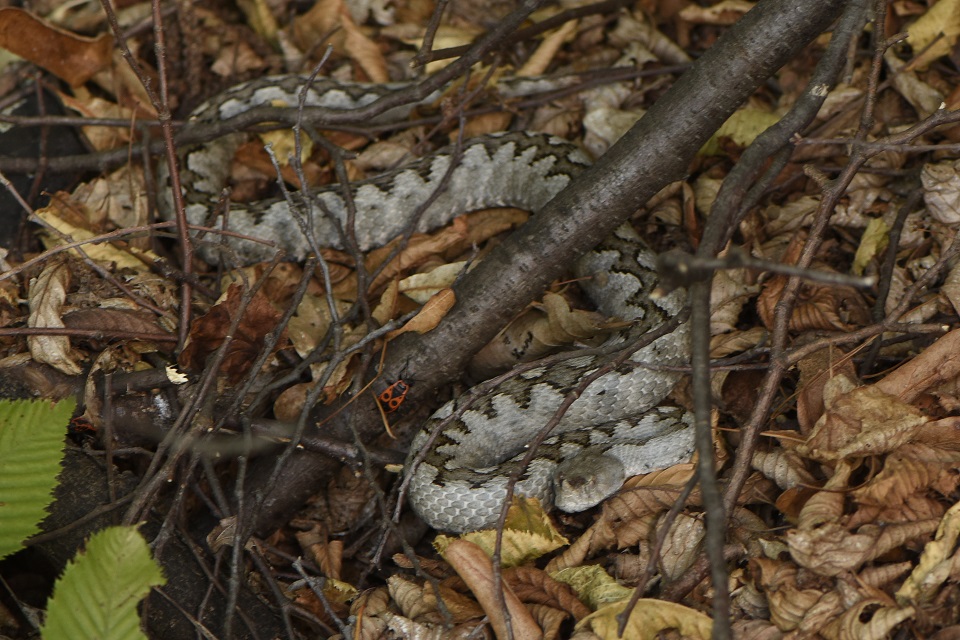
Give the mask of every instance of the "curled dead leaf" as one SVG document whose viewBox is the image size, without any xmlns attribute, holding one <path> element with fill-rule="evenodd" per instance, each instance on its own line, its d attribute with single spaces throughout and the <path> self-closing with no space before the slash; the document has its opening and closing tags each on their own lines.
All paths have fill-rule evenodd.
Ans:
<svg viewBox="0 0 960 640">
<path fill-rule="evenodd" d="M 505 618 L 505 611 L 501 608 L 500 597 L 504 600 L 511 619 L 513 637 L 519 639 L 538 639 L 542 637 L 542 633 L 530 613 L 506 584 L 502 585 L 502 597 L 497 592 L 497 585 L 493 575 L 491 560 L 479 546 L 465 540 L 454 540 L 444 549 L 444 558 L 451 564 L 473 593 L 488 617 L 496 635 L 501 640 L 506 640 L 508 633 Z"/>
<path fill-rule="evenodd" d="M 400 335 L 411 331 L 422 334 L 434 329 L 456 302 L 456 293 L 451 289 L 445 289 L 434 295 L 413 318 L 402 327 L 387 334 L 387 339 L 391 340 Z"/>
<path fill-rule="evenodd" d="M 30 310 L 27 322 L 27 327 L 40 328 L 63 328 L 64 324 L 61 317 L 71 279 L 69 265 L 64 262 L 51 262 L 45 267 L 37 278 L 31 281 L 28 296 Z M 26 337 L 31 356 L 35 361 L 45 363 L 68 375 L 79 375 L 82 370 L 71 352 L 71 343 L 66 335 L 34 335 Z"/>
<path fill-rule="evenodd" d="M 92 39 L 67 31 L 28 12 L 14 7 L 0 8 L 0 47 L 5 49 L 49 71 L 74 87 L 82 85 L 99 71 L 109 65 L 112 59 L 113 37 L 108 32 Z"/>
</svg>

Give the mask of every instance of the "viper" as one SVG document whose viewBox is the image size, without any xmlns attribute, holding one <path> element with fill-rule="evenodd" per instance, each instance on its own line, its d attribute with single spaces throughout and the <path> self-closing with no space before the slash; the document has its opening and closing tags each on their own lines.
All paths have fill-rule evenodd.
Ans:
<svg viewBox="0 0 960 640">
<path fill-rule="evenodd" d="M 605 365 L 602 356 L 577 354 L 554 364 L 525 370 L 480 397 L 467 396 L 440 407 L 415 436 L 404 471 L 410 505 L 433 528 L 457 532 L 492 527 L 501 511 L 511 476 L 517 480 L 516 493 L 571 512 L 589 509 L 617 491 L 627 477 L 673 465 L 690 457 L 693 450 L 692 420 L 682 409 L 658 406 L 679 379 L 673 369 L 687 361 L 687 332 L 683 325 L 630 354 L 634 365 L 602 374 L 573 402 L 527 466 L 520 465 L 531 442 L 581 380 Z M 578 146 L 558 137 L 522 131 L 484 136 L 440 150 L 380 176 L 347 185 L 355 214 L 352 231 L 360 251 L 383 245 L 413 226 L 417 231 L 428 232 L 469 211 L 500 206 L 518 207 L 536 213 L 590 163 Z M 181 179 L 189 223 L 226 227 L 233 233 L 269 241 L 297 260 L 319 247 L 344 248 L 350 206 L 341 185 L 301 192 L 298 196 L 231 205 L 227 219 L 215 216 L 234 152 L 243 139 L 240 133 L 183 151 Z M 656 286 L 655 256 L 627 223 L 576 263 L 574 273 L 601 313 L 632 322 L 630 335 L 658 328 L 682 311 L 683 290 L 653 299 L 650 294 Z M 396 86 L 352 84 L 290 76 L 267 77 L 234 87 L 194 110 L 191 120 L 222 120 L 263 105 L 297 106 L 300 90 L 306 85 L 305 104 L 343 111 L 368 104 Z M 273 247 L 231 235 L 201 253 L 210 260 L 223 250 L 234 262 L 249 263 L 272 258 Z M 611 344 L 626 343 L 627 330 L 610 337 Z M 160 208 L 169 218 L 173 211 L 169 197 Z"/>
</svg>

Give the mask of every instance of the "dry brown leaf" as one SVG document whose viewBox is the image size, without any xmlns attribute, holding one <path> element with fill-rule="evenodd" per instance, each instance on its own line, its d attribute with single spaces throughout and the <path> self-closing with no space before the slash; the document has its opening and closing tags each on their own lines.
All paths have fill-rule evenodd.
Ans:
<svg viewBox="0 0 960 640">
<path fill-rule="evenodd" d="M 487 615 L 498 639 L 506 640 L 508 636 L 503 609 L 501 609 L 500 598 L 494 578 L 491 560 L 483 550 L 475 544 L 464 540 L 454 540 L 446 548 L 443 555 L 468 586 Z M 502 587 L 502 597 L 511 618 L 513 637 L 519 640 L 538 639 L 542 637 L 542 633 L 530 613 L 505 583 Z"/>
<path fill-rule="evenodd" d="M 923 117 L 929 116 L 938 110 L 944 102 L 944 97 L 943 93 L 920 77 L 913 71 L 908 70 L 905 62 L 901 60 L 893 50 L 887 49 L 883 54 L 884 63 L 888 67 L 894 89 Z"/>
<path fill-rule="evenodd" d="M 879 390 L 896 397 L 905 402 L 911 402 L 925 391 L 955 377 L 960 374 L 960 330 L 954 330 L 941 337 L 909 362 L 899 368 L 874 385 Z"/>
<path fill-rule="evenodd" d="M 418 313 L 400 328 L 387 334 L 386 339 L 391 340 L 398 336 L 412 331 L 421 334 L 426 333 L 434 329 L 446 315 L 456 302 L 456 295 L 453 289 L 445 289 L 432 296 Z"/>
<path fill-rule="evenodd" d="M 381 618 L 382 614 L 387 613 L 390 599 L 389 591 L 384 587 L 364 591 L 351 605 L 350 613 L 354 618 L 355 639 L 360 640 L 377 640 L 383 637 L 387 627 L 387 622 Z"/>
<path fill-rule="evenodd" d="M 322 490 L 312 497 L 298 519 L 298 525 L 306 528 L 320 521 L 332 534 L 342 534 L 355 528 L 360 522 L 376 513 L 375 491 L 366 475 L 355 473 L 353 469 L 344 466 L 328 480 Z M 295 424 L 295 419 L 290 421 Z"/>
<path fill-rule="evenodd" d="M 410 271 L 434 256 L 441 254 L 452 246 L 462 241 L 466 234 L 466 221 L 462 217 L 455 219 L 453 224 L 430 235 L 414 234 L 405 247 L 386 264 L 379 275 L 370 285 L 371 290 L 379 289 L 389 281 L 398 278 L 402 273 Z M 394 241 L 381 248 L 370 251 L 365 260 L 366 269 L 371 273 L 380 267 L 384 260 L 394 252 L 398 243 Z"/>
<path fill-rule="evenodd" d="M 852 497 L 862 504 L 874 505 L 895 509 L 923 491 L 947 480 L 948 484 L 940 486 L 944 495 L 951 495 L 959 480 L 955 471 L 960 464 L 960 452 L 946 451 L 923 444 L 907 443 L 885 457 L 883 469 L 867 483 L 852 492 Z"/>
<path fill-rule="evenodd" d="M 800 286 L 800 291 L 789 322 L 789 331 L 798 332 L 817 330 L 847 330 L 867 323 L 869 319 L 869 310 L 860 292 L 851 287 L 805 283 Z M 757 301 L 757 311 L 768 330 L 772 329 L 774 309 L 788 280 L 787 276 L 775 276 L 766 282 Z M 820 266 L 820 270 L 830 270 Z"/>
<path fill-rule="evenodd" d="M 243 310 L 243 314 L 220 366 L 220 371 L 230 380 L 236 382 L 245 375 L 262 350 L 267 334 L 275 330 L 282 314 L 271 305 L 262 291 L 258 291 Z M 223 344 L 232 320 L 240 310 L 244 291 L 239 283 L 229 287 L 223 299 L 202 316 L 196 319 L 191 326 L 187 344 L 179 358 L 179 363 L 184 369 L 200 371 L 205 366 L 207 357 Z M 285 342 L 286 328 L 273 348 L 281 348 Z"/>
<path fill-rule="evenodd" d="M 554 640 L 562 637 L 560 634 L 562 625 L 569 616 L 567 612 L 544 605 L 532 604 L 528 604 L 528 608 L 533 616 L 538 625 L 543 631 L 543 640 Z"/>
<path fill-rule="evenodd" d="M 909 541 L 925 537 L 937 529 L 938 520 L 928 520 L 883 527 L 868 525 L 859 528 L 857 533 L 851 533 L 839 524 L 826 523 L 813 530 L 792 530 L 787 532 L 787 540 L 792 558 L 800 565 L 819 575 L 836 576 L 847 571 L 854 571 L 865 563 L 873 560 Z"/>
<path fill-rule="evenodd" d="M 572 20 L 565 23 L 559 28 L 549 33 L 541 42 L 533 53 L 516 73 L 516 77 L 525 77 L 536 76 L 545 74 L 550 64 L 563 44 L 567 41 L 576 33 L 579 24 L 579 20 Z"/>
<path fill-rule="evenodd" d="M 330 540 L 325 527 L 321 525 L 315 525 L 308 531 L 299 531 L 295 534 L 300 547 L 313 562 L 317 565 L 324 576 L 340 580 L 343 557 L 343 540 Z"/>
<path fill-rule="evenodd" d="M 888 453 L 915 437 L 917 429 L 929 420 L 920 411 L 883 391 L 879 386 L 855 387 L 851 381 L 843 376 L 835 376 L 824 387 L 824 400 L 828 409 L 818 422 L 807 441 L 795 448 L 800 455 L 823 461 L 829 461 Z"/>
<path fill-rule="evenodd" d="M 806 503 L 798 519 L 798 526 L 802 529 L 813 529 L 825 523 L 837 522 L 843 513 L 845 501 L 844 493 L 855 466 L 854 464 L 846 461 L 841 461 L 836 467 L 833 474 L 824 486 L 822 490 L 813 495 Z"/>
<path fill-rule="evenodd" d="M 545 571 L 529 566 L 520 566 L 509 569 L 504 572 L 504 579 L 520 600 L 526 603 L 534 603 L 569 612 L 577 621 L 590 614 L 590 610 L 578 598 L 573 589 L 568 585 L 554 579 Z"/>
<path fill-rule="evenodd" d="M 712 358 L 720 358 L 752 349 L 760 344 L 767 337 L 767 331 L 761 327 L 756 327 L 743 331 L 737 331 L 720 335 L 716 334 L 712 336 L 710 344 L 710 353 Z"/>
<path fill-rule="evenodd" d="M 144 334 L 144 340 L 148 339 L 152 336 L 163 337 L 170 336 L 158 324 L 154 315 L 147 312 L 130 309 L 98 308 L 96 309 L 81 309 L 70 312 L 63 317 L 64 326 L 75 329 L 86 329 L 100 331 L 120 331 Z"/>
<path fill-rule="evenodd" d="M 848 638 L 855 638 L 865 640 L 882 640 L 889 637 L 895 627 L 914 616 L 915 611 L 912 607 L 900 608 L 890 606 L 887 599 L 867 599 L 845 609 L 842 615 L 823 628 L 820 632 L 824 638 L 831 640 L 840 640 Z"/>
<path fill-rule="evenodd" d="M 425 587 L 401 575 L 392 575 L 387 580 L 388 587 L 392 601 L 396 604 L 402 614 L 409 619 L 419 618 L 435 612 L 435 601 L 429 605 L 425 601 L 424 597 L 426 590 L 433 587 Z"/>
<path fill-rule="evenodd" d="M 366 36 L 354 22 L 347 8 L 341 4 L 340 11 L 340 25 L 345 34 L 344 45 L 344 51 L 359 65 L 370 80 L 377 83 L 384 83 L 390 80 L 385 58 L 376 43 Z"/>
<path fill-rule="evenodd" d="M 12 7 L 0 8 L 0 46 L 17 55 L 47 70 L 74 87 L 82 85 L 100 70 L 105 68 L 111 63 L 114 38 L 108 33 L 92 38 L 77 35 L 37 17 L 26 11 Z"/>
<path fill-rule="evenodd" d="M 686 463 L 627 481 L 620 493 L 607 500 L 603 505 L 600 515 L 591 527 L 586 531 L 564 552 L 550 561 L 546 569 L 551 574 L 563 569 L 579 566 L 588 558 L 605 549 L 612 548 L 625 548 L 649 537 L 659 514 L 671 508 L 693 470 L 693 464 Z M 691 504 L 696 504 L 697 497 L 691 497 Z"/>
<path fill-rule="evenodd" d="M 841 374 L 852 380 L 856 380 L 856 372 L 851 359 L 844 357 L 845 353 L 832 350 L 818 350 L 801 360 L 798 364 L 800 375 L 799 386 L 800 392 L 797 399 L 797 407 L 798 419 L 801 434 L 809 435 L 824 410 L 823 389 L 829 379 L 837 375 Z"/>
<path fill-rule="evenodd" d="M 782 631 L 791 631 L 797 628 L 806 616 L 807 612 L 819 602 L 824 594 L 818 589 L 800 589 L 797 584 L 798 568 L 791 563 L 763 557 L 751 558 L 750 565 L 759 575 L 755 581 L 768 598 L 770 610 L 770 619 Z"/>
<path fill-rule="evenodd" d="M 36 279 L 31 281 L 28 296 L 30 312 L 27 321 L 27 326 L 33 328 L 63 328 L 64 324 L 61 317 L 71 279 L 71 269 L 67 262 L 53 261 L 47 265 Z M 68 375 L 78 375 L 83 371 L 72 353 L 69 337 L 62 335 L 32 335 L 27 337 L 27 341 L 31 356 L 35 361 L 45 363 Z"/>
<path fill-rule="evenodd" d="M 579 341 L 585 341 L 598 336 L 602 332 L 603 316 L 595 312 L 572 309 L 563 296 L 549 292 L 544 295 L 542 303 L 529 309 L 511 323 L 495 338 L 475 355 L 470 364 L 470 372 L 478 379 L 487 379 L 520 363 L 533 361 Z"/>
</svg>

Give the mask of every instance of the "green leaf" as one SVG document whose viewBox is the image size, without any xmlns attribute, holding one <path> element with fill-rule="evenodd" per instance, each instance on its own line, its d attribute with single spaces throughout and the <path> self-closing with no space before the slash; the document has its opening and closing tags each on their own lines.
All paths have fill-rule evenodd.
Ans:
<svg viewBox="0 0 960 640">
<path fill-rule="evenodd" d="M 151 587 L 166 584 L 161 569 L 152 558 L 147 543 L 134 526 L 124 527 L 112 527 L 96 533 L 88 541 L 85 552 L 80 554 L 69 564 L 55 586 L 53 595 L 48 603 L 46 622 L 41 631 L 44 640 L 145 640 L 146 636 L 141 632 L 137 605 L 147 594 Z"/>
<path fill-rule="evenodd" d="M 48 400 L 0 400 L 0 559 L 22 548 L 22 542 L 39 531 L 39 523 L 46 517 L 46 510 L 53 501 L 53 491 L 61 467 L 66 429 L 76 402 L 71 399 L 55 403 Z"/>
</svg>

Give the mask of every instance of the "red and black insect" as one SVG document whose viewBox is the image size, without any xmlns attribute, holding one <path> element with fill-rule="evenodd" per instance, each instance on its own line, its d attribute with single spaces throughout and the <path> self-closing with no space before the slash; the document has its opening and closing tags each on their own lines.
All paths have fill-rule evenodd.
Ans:
<svg viewBox="0 0 960 640">
<path fill-rule="evenodd" d="M 403 403 L 411 386 L 401 379 L 396 381 L 388 387 L 377 397 L 379 402 L 383 406 L 387 413 L 392 413 L 399 409 Z"/>
</svg>

